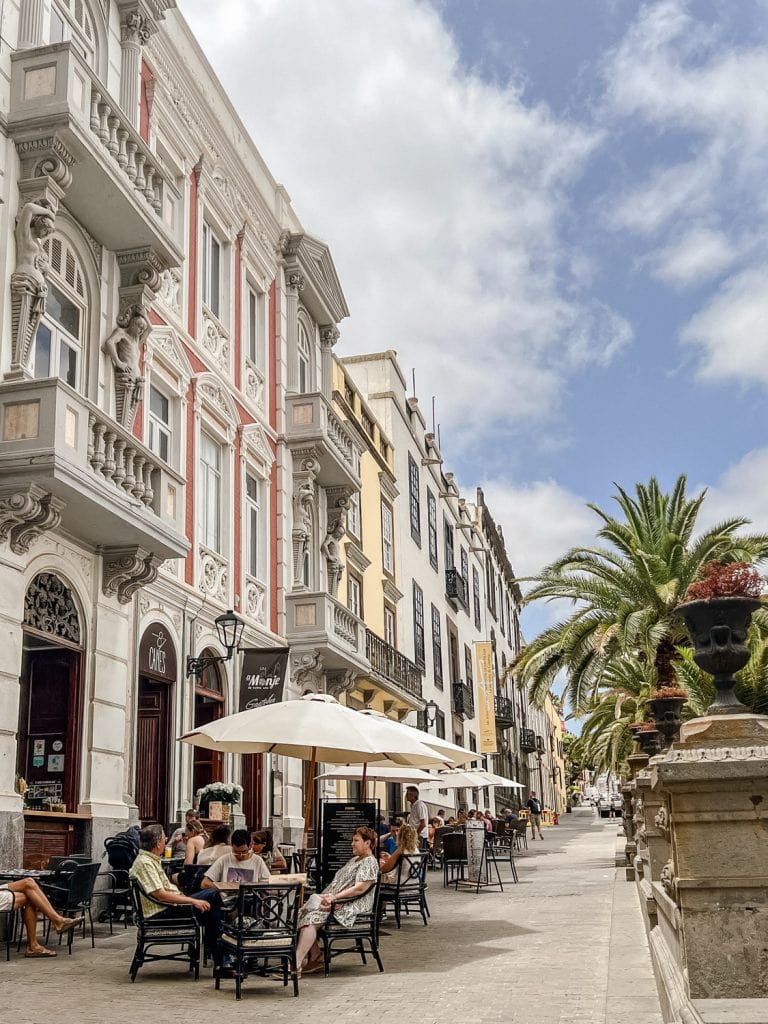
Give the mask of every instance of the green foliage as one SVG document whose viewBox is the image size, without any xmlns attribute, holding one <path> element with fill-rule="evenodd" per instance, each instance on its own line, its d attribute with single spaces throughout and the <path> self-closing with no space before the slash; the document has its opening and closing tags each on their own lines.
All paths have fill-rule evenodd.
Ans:
<svg viewBox="0 0 768 1024">
<path fill-rule="evenodd" d="M 541 572 L 525 601 L 568 600 L 575 606 L 571 615 L 540 633 L 521 653 L 516 666 L 520 686 L 529 687 L 533 701 L 540 705 L 560 672 L 567 677 L 565 696 L 576 717 L 587 716 L 574 752 L 600 770 L 617 770 L 631 750 L 630 723 L 644 718 L 648 694 L 662 686 L 682 686 L 691 694 L 685 715 L 700 714 L 710 701 L 707 682 L 684 650 L 690 641 L 678 607 L 691 583 L 698 578 L 707 562 L 755 562 L 768 557 L 768 535 L 740 533 L 750 522 L 743 518 L 729 519 L 695 537 L 696 520 L 706 493 L 688 498 L 685 475 L 680 477 L 670 493 L 663 493 L 656 479 L 636 485 L 634 497 L 619 487 L 615 499 L 623 516 L 617 519 L 593 504 L 589 506 L 601 520 L 596 546 L 573 548 Z M 768 646 L 764 639 L 738 685 L 750 695 L 749 706 L 768 706 Z"/>
</svg>

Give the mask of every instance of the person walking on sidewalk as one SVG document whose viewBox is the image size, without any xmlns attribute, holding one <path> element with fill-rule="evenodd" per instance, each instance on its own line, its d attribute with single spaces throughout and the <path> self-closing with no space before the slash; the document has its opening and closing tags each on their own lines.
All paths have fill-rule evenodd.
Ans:
<svg viewBox="0 0 768 1024">
<path fill-rule="evenodd" d="M 541 826 L 541 815 L 542 807 L 540 802 L 537 798 L 535 793 L 531 792 L 526 805 L 530 813 L 530 817 L 532 833 L 532 839 L 536 839 L 536 832 L 538 831 L 539 838 L 543 841 L 543 836 Z"/>
</svg>

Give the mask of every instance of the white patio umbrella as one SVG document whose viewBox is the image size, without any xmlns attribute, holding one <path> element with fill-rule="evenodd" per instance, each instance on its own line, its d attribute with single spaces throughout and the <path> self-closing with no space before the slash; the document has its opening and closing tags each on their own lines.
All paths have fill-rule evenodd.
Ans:
<svg viewBox="0 0 768 1024">
<path fill-rule="evenodd" d="M 468 769 L 464 770 L 450 770 L 431 775 L 429 786 L 445 789 L 500 787 L 525 789 L 523 785 L 516 781 L 496 774 L 483 769 Z"/>
<path fill-rule="evenodd" d="M 312 803 L 316 760 L 362 764 L 372 761 L 412 767 L 437 767 L 451 762 L 421 741 L 422 734 L 415 730 L 412 738 L 402 727 L 383 716 L 374 718 L 343 706 L 330 695 L 312 694 L 300 698 L 255 708 L 219 719 L 181 736 L 180 741 L 218 751 L 244 754 L 253 753 L 273 753 L 311 761 L 305 815 L 305 840 Z"/>
<path fill-rule="evenodd" d="M 367 779 L 377 781 L 384 781 L 396 783 L 427 782 L 435 778 L 426 771 L 417 768 L 391 767 L 369 764 L 365 765 L 339 765 L 330 767 L 324 772 L 317 775 L 317 779 L 354 780 L 361 780 L 364 773 Z"/>
<path fill-rule="evenodd" d="M 377 721 L 387 721 L 404 734 L 433 749 L 441 758 L 444 764 L 451 768 L 459 767 L 480 759 L 482 755 L 478 753 L 416 728 L 399 722 L 394 722 L 381 713 L 372 709 L 364 709 L 359 713 Z M 375 766 L 372 762 L 368 766 L 369 772 Z"/>
</svg>

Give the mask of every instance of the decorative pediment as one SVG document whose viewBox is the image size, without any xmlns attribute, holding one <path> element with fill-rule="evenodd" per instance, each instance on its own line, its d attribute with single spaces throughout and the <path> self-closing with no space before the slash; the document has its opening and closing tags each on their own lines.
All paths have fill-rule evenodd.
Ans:
<svg viewBox="0 0 768 1024">
<path fill-rule="evenodd" d="M 177 334 L 172 328 L 165 326 L 153 326 L 147 341 L 147 350 L 149 355 L 157 355 L 178 376 L 182 390 L 186 391 L 190 380 L 194 375 L 193 369 L 188 359 L 183 346 Z"/>
<path fill-rule="evenodd" d="M 218 418 L 228 426 L 234 429 L 239 425 L 239 417 L 233 399 L 221 382 L 212 374 L 200 374 L 196 379 L 195 404 L 196 412 L 204 405 Z"/>
<path fill-rule="evenodd" d="M 317 322 L 334 325 L 349 315 L 349 311 L 329 248 L 324 242 L 308 234 L 294 234 L 286 233 L 281 240 L 281 248 L 286 267 L 286 274 L 299 274 L 304 280 L 305 287 L 302 293 L 302 300 L 307 306 Z"/>
<path fill-rule="evenodd" d="M 268 475 L 275 460 L 275 455 L 263 427 L 257 423 L 240 427 L 243 454 L 250 457 L 263 466 L 265 475 Z"/>
</svg>

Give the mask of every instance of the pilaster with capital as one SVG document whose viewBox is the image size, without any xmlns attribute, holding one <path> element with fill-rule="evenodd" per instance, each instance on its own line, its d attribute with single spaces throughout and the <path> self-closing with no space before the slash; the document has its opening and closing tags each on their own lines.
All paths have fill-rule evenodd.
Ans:
<svg viewBox="0 0 768 1024">
<path fill-rule="evenodd" d="M 288 356 L 288 391 L 296 393 L 299 387 L 298 374 L 298 321 L 299 297 L 305 286 L 304 278 L 296 267 L 286 266 L 284 270 L 286 310 L 286 340 Z"/>
<path fill-rule="evenodd" d="M 321 350 L 321 368 L 322 392 L 326 397 L 330 398 L 333 389 L 332 368 L 333 348 L 341 335 L 335 324 L 321 326 L 320 330 Z"/>
<path fill-rule="evenodd" d="M 120 8 L 121 54 L 120 106 L 133 125 L 138 129 L 140 118 L 140 92 L 142 49 L 157 27 L 144 5 L 136 0 L 123 0 L 117 4 Z"/>
</svg>

